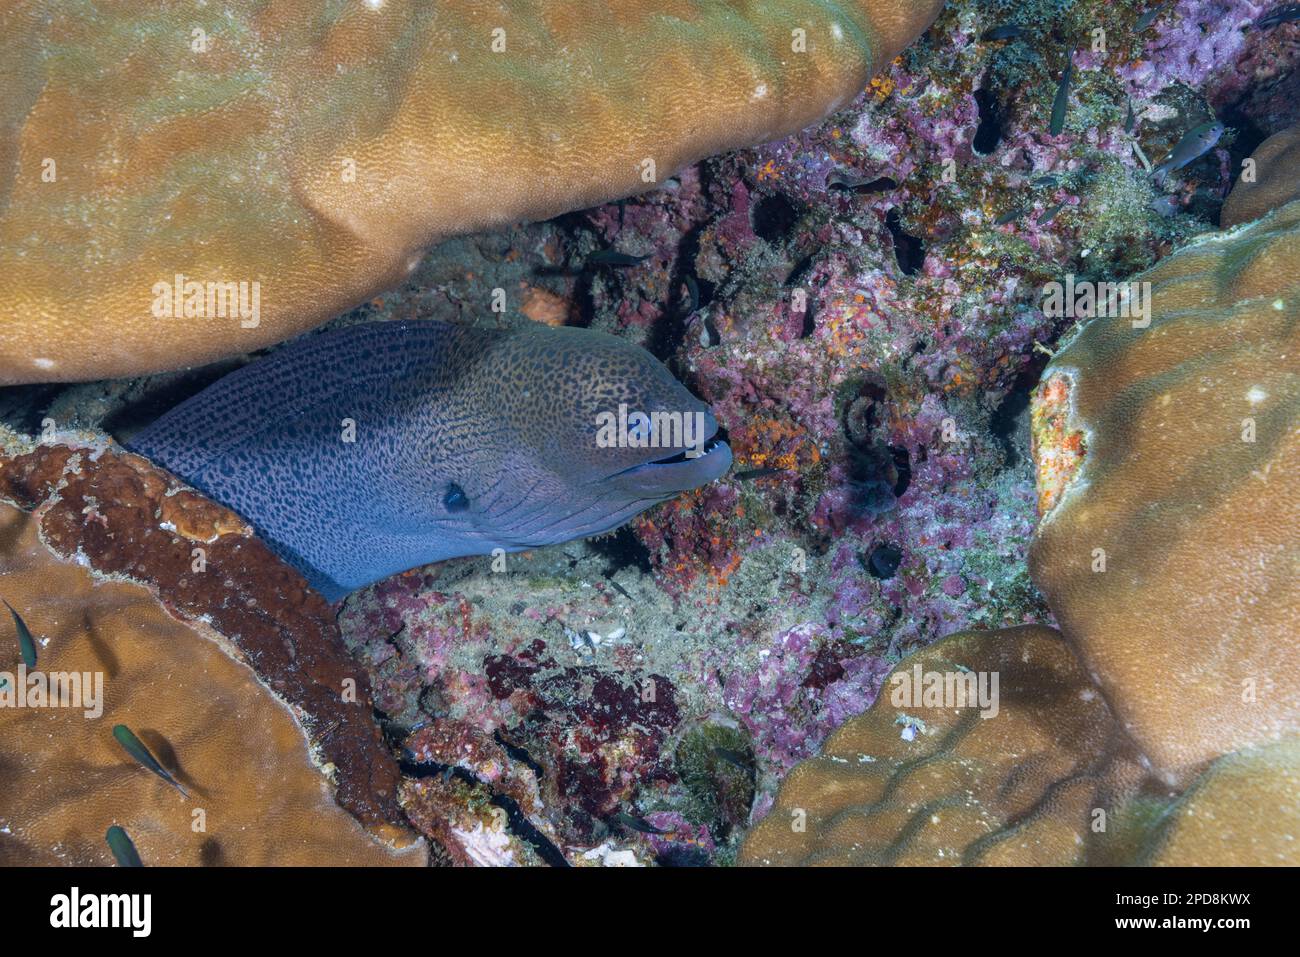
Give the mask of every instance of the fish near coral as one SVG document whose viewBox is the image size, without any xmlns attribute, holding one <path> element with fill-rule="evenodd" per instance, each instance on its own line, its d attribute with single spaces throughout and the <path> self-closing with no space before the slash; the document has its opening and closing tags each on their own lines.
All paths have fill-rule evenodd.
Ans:
<svg viewBox="0 0 1300 957">
<path fill-rule="evenodd" d="M 647 352 L 617 338 L 593 331 L 528 323 L 514 330 L 484 329 L 428 321 L 363 324 L 303 339 L 237 371 L 172 410 L 133 438 L 129 446 L 241 514 L 330 601 L 398 571 L 454 557 L 526 549 L 609 532 L 661 500 L 719 478 L 733 460 L 711 413 Z M 627 421 L 626 434 L 608 428 Z"/>
<path fill-rule="evenodd" d="M 1225 131 L 1224 125 L 1216 120 L 1196 126 L 1183 135 L 1165 159 L 1153 169 L 1153 176 L 1156 182 L 1161 182 L 1168 174 L 1186 166 L 1206 153 L 1216 145 Z"/>
</svg>

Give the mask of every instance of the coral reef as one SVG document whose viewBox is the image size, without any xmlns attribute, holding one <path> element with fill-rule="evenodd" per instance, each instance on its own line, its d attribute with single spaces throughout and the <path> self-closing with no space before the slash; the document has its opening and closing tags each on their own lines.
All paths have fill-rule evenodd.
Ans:
<svg viewBox="0 0 1300 957">
<path fill-rule="evenodd" d="M 20 676 L 5 660 L 6 695 L 23 694 L 22 705 L 0 707 L 6 786 L 0 790 L 0 863 L 106 865 L 114 860 L 102 836 L 111 825 L 123 826 L 147 865 L 421 865 L 428 855 L 419 843 L 399 852 L 373 838 L 337 804 L 294 713 L 219 645 L 220 637 L 199 623 L 182 623 L 168 614 L 147 588 L 118 579 L 106 579 L 41 541 L 41 530 L 57 533 L 55 520 L 0 505 L 0 566 L 5 596 L 37 637 L 37 664 Z M 188 797 L 148 772 L 123 751 L 109 729 L 120 722 L 130 726 L 176 777 Z"/>
<path fill-rule="evenodd" d="M 1220 224 L 1227 228 L 1251 221 L 1300 197 L 1300 125 L 1273 135 L 1257 147 L 1250 158 L 1255 163 L 1251 179 L 1240 179 L 1222 206 Z"/>
<path fill-rule="evenodd" d="M 239 517 L 182 486 L 176 479 L 93 435 L 52 435 L 50 444 L 34 445 L 6 431 L 0 462 L 0 496 L 32 513 L 31 524 L 55 558 L 87 566 L 98 579 L 145 584 L 166 611 L 187 625 L 215 635 L 293 712 L 336 785 L 338 803 L 381 837 L 406 844 L 412 841 L 395 794 L 399 772 L 372 722 L 368 677 L 343 651 L 332 611 L 294 571 L 274 557 Z M 125 681 L 132 665 L 106 635 L 91 636 L 100 659 L 119 663 Z M 245 731 L 235 725 L 212 747 L 231 749 L 230 735 L 241 741 Z M 203 693 L 181 694 L 177 706 Z M 142 656 L 156 645 L 139 645 Z M 186 632 L 178 624 L 165 633 Z M 76 590 L 84 599 L 89 584 Z"/>
<path fill-rule="evenodd" d="M 1149 284 L 1150 318 L 1096 318 L 1081 327 L 1048 365 L 1036 401 L 1040 420 L 1065 419 L 1036 433 L 1040 461 L 1055 469 L 1054 447 L 1081 434 L 1085 450 L 1040 522 L 1030 554 L 1030 568 L 1063 630 L 1100 683 L 1120 720 L 1158 769 L 1180 781 L 1221 753 L 1270 742 L 1300 725 L 1300 672 L 1294 646 L 1300 627 L 1298 488 L 1294 478 L 1300 463 L 1300 345 L 1295 318 L 1300 306 L 1300 202 L 1250 226 L 1188 245 L 1133 281 Z"/>
<path fill-rule="evenodd" d="M 803 0 L 740 7 L 717 0 L 532 0 L 495 5 L 345 4 L 316 14 L 314 4 L 237 2 L 197 9 L 132 4 L 99 14 L 23 0 L 0 10 L 0 55 L 8 94 L 0 108 L 0 381 L 66 381 L 155 372 L 251 351 L 312 327 L 397 281 L 418 264 L 421 251 L 439 237 L 559 214 L 655 186 L 688 162 L 802 128 L 848 101 L 871 75 L 932 20 L 942 1 L 825 3 Z"/>
<path fill-rule="evenodd" d="M 386 742 L 401 756 L 400 807 L 443 861 L 462 864 L 727 865 L 757 825 L 744 859 L 1113 862 L 1270 861 L 1288 853 L 1257 825 L 1269 800 L 1282 804 L 1277 834 L 1293 833 L 1293 745 L 1267 743 L 1292 720 L 1293 670 L 1283 640 L 1240 647 L 1245 621 L 1280 628 L 1296 600 L 1268 583 L 1270 599 L 1257 609 L 1252 591 L 1263 571 L 1239 571 L 1261 524 L 1248 517 L 1246 541 L 1211 540 L 1190 565 L 1203 579 L 1178 581 L 1154 551 L 1177 529 L 1193 550 L 1197 521 L 1224 521 L 1284 445 L 1281 414 L 1256 417 L 1256 445 L 1238 449 L 1228 415 L 1255 382 L 1195 394 L 1195 382 L 1179 379 L 1173 349 L 1192 349 L 1182 373 L 1233 384 L 1260 349 L 1295 358 L 1284 335 L 1288 308 L 1247 327 L 1244 312 L 1293 301 L 1293 289 L 1270 286 L 1295 258 L 1256 226 L 1249 256 L 1199 239 L 1216 221 L 1246 156 L 1268 156 L 1260 141 L 1300 122 L 1291 66 L 1300 58 L 1300 24 L 1252 27 L 1266 6 L 1249 0 L 1181 0 L 1157 5 L 1103 0 L 952 1 L 918 40 L 824 121 L 786 138 L 688 165 L 650 192 L 543 222 L 443 241 L 397 285 L 337 319 L 339 325 L 409 318 L 508 328 L 525 321 L 592 328 L 638 343 L 668 364 L 675 376 L 708 403 L 737 457 L 732 473 L 595 540 L 504 556 L 455 560 L 401 574 L 353 594 L 336 611 L 346 645 L 368 673 Z M 1104 455 L 1081 425 L 1075 379 L 1061 371 L 1106 331 L 1078 333 L 1073 318 L 1047 315 L 1042 291 L 1068 274 L 1080 282 L 1110 281 L 1155 267 L 1170 291 L 1243 306 L 1237 340 L 1214 344 L 1157 300 L 1157 319 L 1131 358 L 1106 351 L 1126 391 L 1095 399 L 1114 455 L 1131 436 L 1141 480 L 1113 481 L 1118 508 L 1077 538 L 1053 540 Z M 136 408 L 165 406 L 207 384 L 213 371 L 0 394 L 0 412 L 27 430 L 101 427 L 125 439 Z M 901 661 L 1006 666 L 1000 718 L 946 739 L 959 714 L 892 724 L 886 677 Z M 869 729 L 877 762 L 849 767 L 862 798 L 883 801 L 867 821 L 846 807 L 799 838 L 774 833 L 789 821 L 788 789 L 844 769 L 834 748 Z M 461 194 L 479 207 L 455 228 L 485 226 L 501 209 L 492 175 L 456 188 L 451 173 L 418 187 Z M 1208 150 L 1158 182 L 1151 172 L 1188 132 L 1216 119 L 1229 131 Z M 1167 468 L 1154 449 L 1178 449 L 1151 422 L 1185 423 L 1194 407 L 1214 440 L 1181 445 L 1183 473 Z M 1295 395 L 1288 358 L 1268 370 L 1261 409 Z M 1254 674 L 1259 701 L 1221 722 L 1220 707 Z M 713 123 L 690 76 L 666 97 Z M 1184 407 L 1163 408 L 1150 370 L 1167 368 Z M 1160 666 L 1131 674 L 1117 658 L 1125 645 Z M 1201 263 L 1201 279 L 1156 264 L 1197 242 L 1178 263 Z M 1200 826 L 1213 813 L 1239 839 L 1231 848 Z M 1039 513 L 1050 515 L 1036 550 L 1037 585 L 1026 564 Z M 945 802 L 936 824 L 922 814 L 929 782 Z M 1187 621 L 1193 644 L 1178 658 L 1170 622 Z M 1160 743 L 1183 714 L 1192 733 L 1183 745 Z M 546 212 L 602 197 L 548 194 Z M 330 274 L 365 278 L 336 247 Z M 1203 682 L 1183 701 L 1155 682 Z M 1213 620 L 1228 622 L 1231 641 L 1205 644 Z M 250 348 L 248 331 L 225 336 L 221 348 Z M 1092 548 L 1105 548 L 1108 572 L 1091 573 Z M 340 156 L 368 133 L 359 126 L 342 138 Z M 1061 340 L 1072 343 L 1033 392 Z M 1104 668 L 1092 666 L 1088 643 L 1108 651 Z M 1093 811 L 1106 810 L 1109 833 L 1094 832 Z"/>
<path fill-rule="evenodd" d="M 1298 738 L 1218 760 L 1181 795 L 1151 773 L 1067 643 L 1052 628 L 1026 627 L 952 635 L 905 660 L 886 682 L 887 690 L 868 712 L 836 730 L 817 757 L 800 765 L 786 778 L 772 812 L 748 835 L 739 862 L 766 865 L 936 865 L 1295 864 L 1294 832 L 1300 822 Z M 970 688 L 991 675 L 999 676 L 992 712 L 981 699 L 955 697 L 960 681 L 971 678 Z"/>
</svg>

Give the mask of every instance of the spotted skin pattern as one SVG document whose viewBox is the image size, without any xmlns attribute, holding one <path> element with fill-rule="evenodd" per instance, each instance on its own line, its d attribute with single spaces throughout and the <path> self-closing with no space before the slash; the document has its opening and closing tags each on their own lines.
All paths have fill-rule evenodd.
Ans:
<svg viewBox="0 0 1300 957">
<path fill-rule="evenodd" d="M 604 533 L 668 497 L 718 478 L 731 466 L 731 450 L 715 441 L 702 456 L 665 462 L 685 447 L 605 448 L 597 442 L 599 414 L 625 405 L 630 411 L 701 413 L 705 438 L 717 431 L 714 417 L 651 354 L 620 339 L 590 330 L 528 324 L 508 331 L 422 321 L 363 324 L 304 338 L 236 371 L 170 411 L 132 439 L 128 446 L 249 519 L 267 542 L 330 601 L 395 572 L 454 557 L 531 548 Z"/>
</svg>

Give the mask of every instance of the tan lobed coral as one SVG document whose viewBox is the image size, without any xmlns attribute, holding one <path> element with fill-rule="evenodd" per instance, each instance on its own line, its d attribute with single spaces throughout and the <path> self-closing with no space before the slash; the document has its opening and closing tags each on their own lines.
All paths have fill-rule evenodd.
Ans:
<svg viewBox="0 0 1300 957">
<path fill-rule="evenodd" d="M 0 706 L 0 760 L 6 784 L 0 791 L 0 864 L 113 864 L 104 834 L 115 823 L 126 830 L 146 865 L 383 865 L 424 863 L 425 849 L 417 844 L 399 852 L 371 838 L 357 821 L 334 802 L 328 781 L 312 759 L 305 735 L 288 708 L 213 639 L 169 616 L 143 585 L 95 580 L 84 566 L 60 559 L 38 539 L 38 518 L 11 506 L 0 506 L 0 564 L 4 593 L 39 639 L 37 674 L 83 674 L 84 688 L 94 688 L 93 674 L 102 675 L 102 713 L 87 715 L 87 707 L 38 707 L 30 697 L 24 707 Z M 113 725 L 129 726 L 189 792 L 188 800 L 129 756 L 112 736 Z M 7 619 L 0 668 L 13 689 L 19 684 L 17 644 Z"/>
<path fill-rule="evenodd" d="M 103 798 L 105 813 L 141 804 L 137 824 L 157 833 L 145 862 L 331 862 L 340 856 L 365 862 L 420 863 L 426 858 L 397 802 L 398 768 L 372 719 L 373 704 L 364 670 L 347 656 L 332 609 L 258 540 L 241 518 L 95 433 L 59 434 L 43 445 L 0 428 L 0 494 L 11 533 L 0 540 L 0 589 L 38 635 L 45 635 L 38 667 L 102 670 L 106 700 L 103 716 L 0 709 L 0 720 L 6 727 L 0 765 L 28 774 L 33 790 L 7 789 L 0 807 L 0 858 L 105 862 L 98 788 L 112 786 Z M 132 762 L 110 736 L 116 722 L 133 728 L 199 797 L 184 813 L 203 807 L 209 819 L 207 835 L 175 830 L 171 790 L 137 792 L 143 781 L 117 784 Z M 0 671 L 16 669 L 18 645 L 12 636 L 0 639 Z M 386 844 L 410 849 L 398 856 L 371 842 L 343 811 Z M 74 805 L 78 816 L 63 817 L 48 810 L 52 803 Z M 311 827 L 318 835 L 307 838 L 294 829 Z M 134 835 L 132 822 L 116 821 Z"/>
<path fill-rule="evenodd" d="M 775 806 L 747 837 L 738 861 L 748 865 L 881 865 L 1262 864 L 1297 863 L 1296 837 L 1300 834 L 1300 739 L 1220 759 L 1182 795 L 1150 773 L 1067 643 L 1052 628 L 1025 626 L 997 631 L 957 633 L 909 657 L 892 672 L 872 708 L 838 728 L 816 757 L 797 766 L 783 782 Z M 959 700 L 892 699 L 896 691 L 915 689 L 916 671 L 954 683 L 968 672 L 999 675 L 996 713 L 985 719 L 980 702 L 958 708 Z"/>
<path fill-rule="evenodd" d="M 1254 150 L 1250 158 L 1254 163 L 1251 180 L 1238 180 L 1221 209 L 1220 222 L 1224 228 L 1236 226 L 1258 218 L 1272 210 L 1300 198 L 1300 127 L 1291 127 L 1269 137 Z"/>
<path fill-rule="evenodd" d="M 1300 532 L 1300 363 L 1300 205 L 1297 201 L 1244 229 L 1199 240 L 1135 279 L 1150 283 L 1151 321 L 1100 317 L 1085 325 L 1047 367 L 1034 405 L 1040 489 L 1054 481 L 1061 487 L 1042 519 L 1030 552 L 1031 574 L 1128 732 L 1171 782 L 1185 782 L 1215 757 L 1241 748 L 1266 744 L 1300 728 Z M 1062 444 L 1083 449 L 1067 475 L 1059 475 Z"/>
<path fill-rule="evenodd" d="M 937 864 L 982 863 L 1067 864 L 1079 862 L 1087 853 L 1092 808 L 1111 808 L 1144 778 L 1136 753 L 1111 716 L 1104 701 L 1057 632 L 1044 627 L 1028 626 L 991 633 L 965 632 L 951 636 L 907 658 L 889 675 L 873 707 L 834 732 L 816 757 L 797 766 L 783 782 L 775 806 L 747 837 L 740 862 L 751 864 Z M 922 674 L 998 673 L 997 714 L 983 719 L 977 701 L 964 708 L 943 707 L 941 700 L 926 704 L 914 679 L 918 667 Z M 894 701 L 904 690 L 918 694 Z"/>
<path fill-rule="evenodd" d="M 14 0 L 0 8 L 0 380 L 0 382 L 71 381 L 172 369 L 251 351 L 310 328 L 391 284 L 414 267 L 422 249 L 441 237 L 552 215 L 652 188 L 689 161 L 798 130 L 842 105 L 936 16 L 942 2 L 783 0 L 742 4 L 713 0 L 515 0 L 509 3 L 437 4 L 395 0 L 327 6 L 284 0 L 54 7 L 39 0 Z"/>
<path fill-rule="evenodd" d="M 1042 521 L 1031 549 L 1031 568 L 1065 634 L 1036 626 L 952 636 L 904 660 L 869 711 L 836 730 L 817 757 L 798 766 L 783 783 L 774 808 L 749 834 L 740 857 L 744 863 L 1300 864 L 1300 654 L 1300 486 L 1294 478 L 1300 459 L 1300 268 L 1300 202 L 1292 202 L 1264 220 L 1187 246 L 1136 279 L 1151 285 L 1130 297 L 1130 307 L 1148 301 L 1151 314 L 1095 319 L 1078 329 L 1045 370 L 1031 415 Z M 969 670 L 1000 675 L 1000 713 L 986 721 L 976 709 L 892 703 L 894 679 L 917 670 L 955 677 Z"/>
</svg>

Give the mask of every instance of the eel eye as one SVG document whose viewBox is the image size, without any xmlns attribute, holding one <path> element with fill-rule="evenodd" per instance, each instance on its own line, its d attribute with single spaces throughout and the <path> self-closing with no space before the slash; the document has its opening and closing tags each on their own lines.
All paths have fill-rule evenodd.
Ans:
<svg viewBox="0 0 1300 957">
<path fill-rule="evenodd" d="M 469 500 L 462 488 L 456 482 L 450 482 L 447 487 L 443 500 L 444 507 L 450 512 L 458 512 L 466 510 L 469 506 Z"/>
</svg>

